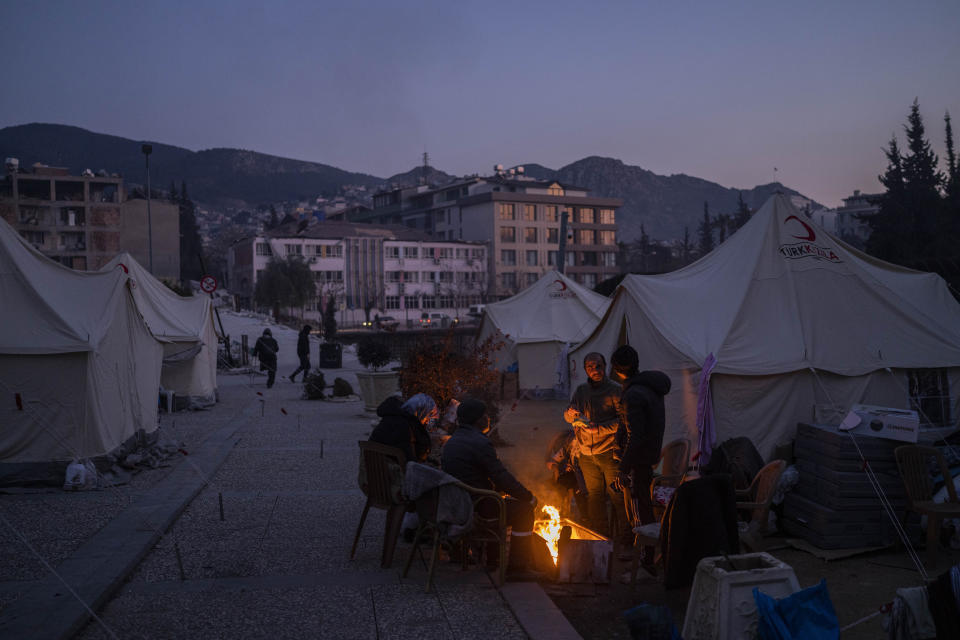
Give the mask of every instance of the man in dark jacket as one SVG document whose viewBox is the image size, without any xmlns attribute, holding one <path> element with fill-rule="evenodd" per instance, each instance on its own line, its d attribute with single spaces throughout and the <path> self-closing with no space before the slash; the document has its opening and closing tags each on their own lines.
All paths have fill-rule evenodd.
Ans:
<svg viewBox="0 0 960 640">
<path fill-rule="evenodd" d="M 585 356 L 583 365 L 589 380 L 578 386 L 564 415 L 565 420 L 573 425 L 576 438 L 574 448 L 585 487 L 589 525 L 598 532 L 608 535 L 612 534 L 607 522 L 605 496 L 609 496 L 622 531 L 631 532 L 627 521 L 623 497 L 615 488 L 619 455 L 617 444 L 617 435 L 621 425 L 620 386 L 608 378 L 605 371 L 606 363 L 602 354 L 593 352 Z"/>
<path fill-rule="evenodd" d="M 301 330 L 298 337 L 297 354 L 301 365 L 291 374 L 289 378 L 291 382 L 295 382 L 296 375 L 302 371 L 306 377 L 310 369 L 309 350 L 309 338 L 312 328 L 310 325 L 305 325 Z"/>
<path fill-rule="evenodd" d="M 486 435 L 490 429 L 484 402 L 473 399 L 465 399 L 457 410 L 458 428 L 442 448 L 442 469 L 462 482 L 476 488 L 496 491 L 508 494 L 506 505 L 507 524 L 511 526 L 510 551 L 507 572 L 513 578 L 524 577 L 532 567 L 532 530 L 537 499 L 505 467 L 499 459 L 493 445 Z M 481 511 L 479 515 L 486 518 L 496 517 L 496 513 Z"/>
<path fill-rule="evenodd" d="M 261 371 L 267 371 L 267 389 L 271 388 L 274 384 L 277 367 L 277 353 L 279 349 L 277 341 L 272 336 L 271 329 L 264 329 L 262 336 L 258 338 L 252 351 L 254 356 L 259 358 Z"/>
<path fill-rule="evenodd" d="M 653 475 L 653 467 L 659 462 L 665 427 L 664 397 L 672 387 L 669 377 L 659 371 L 639 371 L 639 358 L 636 350 L 628 345 L 622 345 L 611 356 L 611 377 L 621 382 L 623 388 L 621 396 L 627 442 L 621 459 L 617 480 L 627 499 L 631 498 L 636 506 L 636 516 L 640 524 L 646 524 L 654 521 L 650 493 L 650 486 Z M 643 561 L 648 566 L 652 564 L 653 549 L 647 549 Z"/>
</svg>

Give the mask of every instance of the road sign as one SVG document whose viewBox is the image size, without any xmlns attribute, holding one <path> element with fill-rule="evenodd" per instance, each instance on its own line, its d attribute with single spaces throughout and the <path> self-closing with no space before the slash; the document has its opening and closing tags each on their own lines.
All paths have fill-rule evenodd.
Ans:
<svg viewBox="0 0 960 640">
<path fill-rule="evenodd" d="M 202 278 L 200 282 L 200 286 L 201 290 L 207 293 L 212 294 L 217 288 L 217 281 L 215 277 L 207 275 Z"/>
</svg>

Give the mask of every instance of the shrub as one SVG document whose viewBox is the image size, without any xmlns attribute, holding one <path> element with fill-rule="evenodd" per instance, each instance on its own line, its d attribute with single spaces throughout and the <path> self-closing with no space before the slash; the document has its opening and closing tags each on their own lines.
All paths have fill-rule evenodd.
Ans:
<svg viewBox="0 0 960 640">
<path fill-rule="evenodd" d="M 465 354 L 457 353 L 453 346 L 453 335 L 449 334 L 444 343 L 434 344 L 423 342 L 413 349 L 404 361 L 399 382 L 403 397 L 409 397 L 417 393 L 424 393 L 432 397 L 443 412 L 452 399 L 461 399 L 468 396 L 483 401 L 486 405 L 491 424 L 495 426 L 500 416 L 499 397 L 500 373 L 493 367 L 493 357 L 496 351 L 503 346 L 502 341 L 495 340 L 492 336 L 474 347 L 472 351 Z"/>
<path fill-rule="evenodd" d="M 357 348 L 357 357 L 360 364 L 374 371 L 386 366 L 393 358 L 392 351 L 386 343 L 374 338 L 367 338 L 360 342 Z"/>
<path fill-rule="evenodd" d="M 342 378 L 338 377 L 334 380 L 332 389 L 334 397 L 345 397 L 354 395 L 354 391 L 350 383 Z"/>
<path fill-rule="evenodd" d="M 308 373 L 304 379 L 304 391 L 307 399 L 322 399 L 324 396 L 323 391 L 326 386 L 324 375 L 322 371 L 318 369 Z"/>
</svg>

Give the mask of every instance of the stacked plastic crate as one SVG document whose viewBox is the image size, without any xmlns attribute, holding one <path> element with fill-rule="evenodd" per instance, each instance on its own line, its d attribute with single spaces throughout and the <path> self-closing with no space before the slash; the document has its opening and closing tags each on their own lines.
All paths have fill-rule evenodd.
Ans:
<svg viewBox="0 0 960 640">
<path fill-rule="evenodd" d="M 897 541 L 896 531 L 864 467 L 864 459 L 868 461 L 877 481 L 877 485 L 893 506 L 897 518 L 903 523 L 906 505 L 906 493 L 895 462 L 894 449 L 904 443 L 855 433 L 856 443 L 850 435 L 834 427 L 800 423 L 798 428 L 794 451 L 800 482 L 785 498 L 783 527 L 789 534 L 803 538 L 821 549 L 839 549 L 887 545 Z"/>
</svg>

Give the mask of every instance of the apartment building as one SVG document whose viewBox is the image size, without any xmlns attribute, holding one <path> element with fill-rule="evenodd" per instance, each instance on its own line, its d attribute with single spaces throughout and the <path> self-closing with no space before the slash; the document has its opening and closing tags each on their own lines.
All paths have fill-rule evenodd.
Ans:
<svg viewBox="0 0 960 640">
<path fill-rule="evenodd" d="M 445 240 L 459 240 L 484 243 L 489 249 L 488 275 L 490 299 L 500 299 L 514 294 L 537 280 L 545 271 L 558 268 L 562 216 L 566 213 L 567 221 L 564 273 L 588 287 L 619 273 L 616 257 L 616 210 L 623 205 L 622 199 L 591 196 L 586 189 L 553 181 L 540 181 L 524 176 L 523 167 L 505 171 L 498 165 L 493 176 L 465 178 L 440 187 L 420 186 L 380 191 L 373 196 L 373 211 L 351 218 L 358 222 L 401 224 Z"/>
<path fill-rule="evenodd" d="M 843 199 L 843 205 L 836 210 L 836 232 L 841 238 L 862 248 L 869 238 L 871 231 L 868 218 L 879 211 L 883 194 L 863 194 L 859 190 L 855 190 L 852 196 Z"/>
<path fill-rule="evenodd" d="M 81 176 L 70 175 L 69 169 L 36 164 L 26 170 L 21 170 L 17 159 L 7 158 L 5 175 L 0 184 L 0 216 L 37 249 L 55 261 L 77 270 L 97 270 L 122 251 L 128 251 L 146 267 L 149 262 L 145 201 L 125 201 L 123 179 L 117 176 L 97 175 L 87 171 Z M 177 205 L 154 200 L 151 204 L 152 231 L 154 252 L 154 276 L 179 281 L 179 211 Z"/>
<path fill-rule="evenodd" d="M 333 298 L 341 327 L 357 326 L 376 315 L 389 315 L 399 320 L 402 326 L 417 326 L 422 312 L 443 312 L 453 319 L 465 316 L 470 305 L 482 303 L 487 290 L 487 249 L 483 244 L 454 240 L 443 240 L 403 226 L 365 224 L 337 221 L 312 222 L 302 221 L 246 238 L 232 246 L 228 256 L 229 286 L 241 308 L 255 308 L 255 286 L 271 258 L 295 256 L 306 261 L 314 275 L 316 295 L 303 314 L 306 320 L 318 321 L 329 299 Z"/>
</svg>

